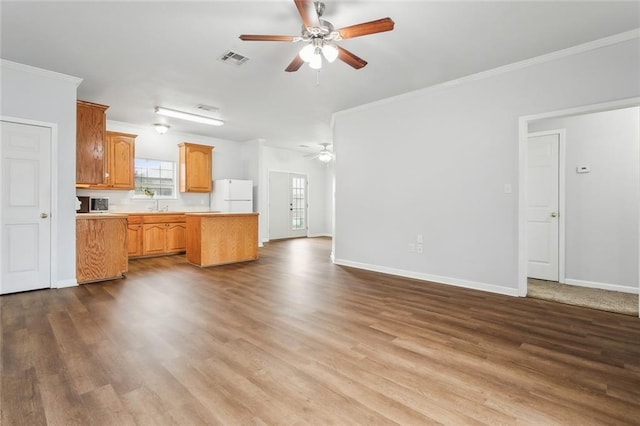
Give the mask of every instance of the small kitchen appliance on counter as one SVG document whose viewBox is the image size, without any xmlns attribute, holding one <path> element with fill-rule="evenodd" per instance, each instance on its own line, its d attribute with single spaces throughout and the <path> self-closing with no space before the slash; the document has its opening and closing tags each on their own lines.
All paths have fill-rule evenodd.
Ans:
<svg viewBox="0 0 640 426">
<path fill-rule="evenodd" d="M 108 212 L 109 208 L 109 199 L 107 198 L 95 198 L 91 197 L 90 200 L 90 212 Z"/>
</svg>

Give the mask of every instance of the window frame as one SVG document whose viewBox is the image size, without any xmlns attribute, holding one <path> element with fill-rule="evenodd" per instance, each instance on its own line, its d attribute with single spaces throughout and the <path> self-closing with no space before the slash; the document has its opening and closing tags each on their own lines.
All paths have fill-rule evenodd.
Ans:
<svg viewBox="0 0 640 426">
<path fill-rule="evenodd" d="M 134 157 L 134 188 L 132 191 L 131 199 L 136 200 L 174 200 L 178 199 L 178 166 L 177 161 L 162 159 L 139 157 Z M 148 196 L 144 194 L 136 193 L 137 186 L 137 182 L 135 170 L 137 169 L 136 162 L 137 160 L 154 161 L 161 163 L 172 163 L 172 175 L 171 179 L 172 183 L 172 191 L 173 195 L 169 196 L 163 195 L 157 195 L 157 193 L 152 196 Z M 164 169 L 160 168 L 161 172 Z"/>
</svg>

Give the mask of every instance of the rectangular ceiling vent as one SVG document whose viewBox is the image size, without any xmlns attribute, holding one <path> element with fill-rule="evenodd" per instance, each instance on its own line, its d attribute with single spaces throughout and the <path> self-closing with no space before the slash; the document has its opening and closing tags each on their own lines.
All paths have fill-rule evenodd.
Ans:
<svg viewBox="0 0 640 426">
<path fill-rule="evenodd" d="M 222 55 L 219 59 L 220 61 L 231 64 L 237 65 L 241 65 L 248 61 L 249 59 L 248 57 L 232 51 L 228 51 Z"/>
<path fill-rule="evenodd" d="M 220 109 L 217 107 L 203 104 L 199 104 L 195 106 L 197 109 L 209 112 L 216 112 Z"/>
</svg>

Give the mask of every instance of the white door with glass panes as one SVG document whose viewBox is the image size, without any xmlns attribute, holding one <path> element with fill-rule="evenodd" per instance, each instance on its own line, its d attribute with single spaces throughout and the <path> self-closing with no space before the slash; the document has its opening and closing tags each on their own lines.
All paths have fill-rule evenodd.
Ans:
<svg viewBox="0 0 640 426">
<path fill-rule="evenodd" d="M 308 183 L 306 175 L 286 172 L 269 171 L 269 239 L 278 239 L 287 238 L 306 237 L 308 229 L 307 218 Z"/>
</svg>

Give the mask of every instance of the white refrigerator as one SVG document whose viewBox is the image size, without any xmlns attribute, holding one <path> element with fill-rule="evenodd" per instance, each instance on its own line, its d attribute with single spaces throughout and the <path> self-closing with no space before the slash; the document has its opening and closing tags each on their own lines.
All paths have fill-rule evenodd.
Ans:
<svg viewBox="0 0 640 426">
<path fill-rule="evenodd" d="M 253 212 L 253 181 L 249 180 L 225 179 L 213 181 L 213 190 L 210 207 L 212 211 L 229 212 Z"/>
</svg>

